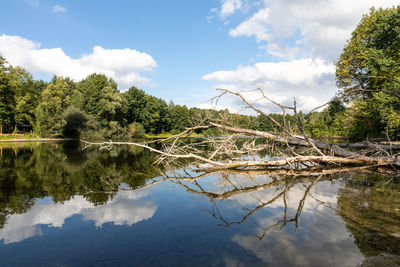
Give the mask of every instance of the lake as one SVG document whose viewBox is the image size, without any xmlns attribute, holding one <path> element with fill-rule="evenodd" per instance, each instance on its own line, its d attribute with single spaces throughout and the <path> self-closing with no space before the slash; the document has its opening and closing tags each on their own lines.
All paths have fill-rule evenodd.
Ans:
<svg viewBox="0 0 400 267">
<path fill-rule="evenodd" d="M 157 156 L 141 148 L 126 146 L 117 146 L 108 151 L 100 151 L 93 146 L 83 151 L 78 141 L 54 143 L 26 143 L 0 145 L 0 261 L 2 266 L 211 266 L 355 266 L 383 256 L 383 263 L 387 258 L 399 264 L 400 246 L 400 180 L 389 175 L 365 170 L 361 172 L 345 172 L 328 175 L 297 176 L 278 173 L 252 172 L 222 172 L 205 175 L 184 169 L 158 169 L 151 165 Z"/>
</svg>

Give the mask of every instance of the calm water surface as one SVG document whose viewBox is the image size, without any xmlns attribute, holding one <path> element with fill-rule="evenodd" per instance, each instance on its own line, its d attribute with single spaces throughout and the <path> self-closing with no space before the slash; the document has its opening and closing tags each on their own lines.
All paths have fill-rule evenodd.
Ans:
<svg viewBox="0 0 400 267">
<path fill-rule="evenodd" d="M 0 265 L 7 266 L 167 266 L 355 266 L 372 257 L 379 255 L 400 255 L 400 182 L 378 173 L 345 173 L 323 176 L 290 176 L 278 174 L 268 174 L 219 173 L 206 176 L 177 169 L 175 174 L 162 170 L 171 178 L 163 180 L 158 170 L 151 166 L 155 155 L 139 148 L 120 146 L 108 151 L 100 151 L 95 148 L 82 151 L 78 143 L 56 143 L 0 145 Z"/>
</svg>

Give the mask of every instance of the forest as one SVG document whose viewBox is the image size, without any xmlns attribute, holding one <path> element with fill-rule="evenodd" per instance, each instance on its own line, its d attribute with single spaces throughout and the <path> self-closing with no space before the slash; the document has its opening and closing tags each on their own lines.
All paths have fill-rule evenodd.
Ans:
<svg viewBox="0 0 400 267">
<path fill-rule="evenodd" d="M 29 133 L 37 137 L 66 137 L 88 139 L 144 137 L 146 133 L 153 134 L 178 133 L 189 127 L 196 125 L 207 117 L 223 120 L 241 128 L 271 132 L 279 131 L 274 120 L 280 124 L 287 123 L 292 126 L 291 132 L 300 133 L 296 117 L 292 114 L 260 114 L 252 116 L 231 113 L 227 110 L 208 110 L 178 105 L 150 95 L 134 86 L 123 92 L 119 90 L 115 81 L 102 74 L 94 73 L 77 82 L 67 77 L 53 77 L 51 81 L 35 80 L 31 74 L 23 68 L 8 64 L 5 58 L 0 57 L 0 133 Z M 364 15 L 336 62 L 336 82 L 339 89 L 335 97 L 325 105 L 307 113 L 297 112 L 305 132 L 313 138 L 328 137 L 343 137 L 355 139 L 382 138 L 400 138 L 400 6 L 387 9 L 371 9 L 369 14 Z M 219 129 L 198 129 L 195 134 L 208 135 L 220 135 Z"/>
</svg>

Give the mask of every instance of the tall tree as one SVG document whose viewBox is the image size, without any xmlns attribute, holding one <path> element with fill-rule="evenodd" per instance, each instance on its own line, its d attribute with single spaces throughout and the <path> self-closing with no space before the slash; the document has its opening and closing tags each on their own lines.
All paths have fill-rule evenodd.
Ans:
<svg viewBox="0 0 400 267">
<path fill-rule="evenodd" d="M 15 107 L 15 88 L 12 84 L 11 76 L 8 67 L 6 67 L 6 63 L 5 59 L 0 56 L 0 134 L 11 131 L 15 121 L 14 117 Z"/>
<path fill-rule="evenodd" d="M 369 14 L 363 16 L 361 21 L 353 32 L 351 37 L 344 49 L 336 65 L 336 69 L 337 85 L 342 88 L 342 92 L 354 105 L 358 105 L 358 111 L 365 114 L 359 118 L 366 119 L 370 122 L 376 121 L 370 124 L 368 132 L 372 132 L 378 129 L 382 131 L 388 130 L 393 136 L 400 135 L 400 33 L 400 6 L 384 9 L 371 9 Z M 372 106 L 378 107 L 377 114 L 371 113 L 366 109 Z"/>
<path fill-rule="evenodd" d="M 124 97 L 126 100 L 127 108 L 126 115 L 128 123 L 137 122 L 141 123 L 144 127 L 147 132 L 158 133 L 169 129 L 169 121 L 170 121 L 167 103 L 163 100 L 147 94 L 142 90 L 135 88 L 137 87 L 132 86 L 128 91 L 124 93 Z"/>
<path fill-rule="evenodd" d="M 10 67 L 10 73 L 12 77 L 11 81 L 13 86 L 15 89 L 15 120 L 16 124 L 22 124 L 29 125 L 33 127 L 35 123 L 35 111 L 40 99 L 41 90 L 45 87 L 45 83 L 40 81 L 34 81 L 31 74 L 22 68 L 18 67 Z"/>
<path fill-rule="evenodd" d="M 168 109 L 170 120 L 170 125 L 168 130 L 173 130 L 171 131 L 178 132 L 183 131 L 183 130 L 191 125 L 190 118 L 190 114 L 189 109 L 185 106 L 176 105 L 170 104 L 169 106 L 168 104 Z"/>
<path fill-rule="evenodd" d="M 117 85 L 112 79 L 108 79 L 105 75 L 101 74 L 91 74 L 78 84 L 79 90 L 83 96 L 82 109 L 89 114 L 95 116 L 97 120 L 101 122 L 104 127 L 108 127 L 110 122 L 115 120 L 118 110 L 122 108 L 122 99 L 120 94 L 117 89 Z"/>
<path fill-rule="evenodd" d="M 126 117 L 129 124 L 133 122 L 137 122 L 142 123 L 145 118 L 143 112 L 147 102 L 146 95 L 144 91 L 139 89 L 134 86 L 133 86 L 122 95 L 126 99 L 127 107 Z"/>
<path fill-rule="evenodd" d="M 37 121 L 35 129 L 39 135 L 44 136 L 51 136 L 49 135 L 60 133 L 60 131 L 65 124 L 62 115 L 68 106 L 70 101 L 71 87 L 64 78 L 60 77 L 48 85 L 42 93 L 40 103 L 36 109 L 36 113 Z"/>
</svg>

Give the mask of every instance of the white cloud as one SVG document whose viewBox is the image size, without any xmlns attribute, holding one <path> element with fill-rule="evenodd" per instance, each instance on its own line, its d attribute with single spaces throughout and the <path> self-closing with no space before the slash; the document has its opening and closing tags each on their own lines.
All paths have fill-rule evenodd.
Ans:
<svg viewBox="0 0 400 267">
<path fill-rule="evenodd" d="M 334 71 L 335 71 L 333 64 L 330 64 L 321 59 L 316 59 L 306 58 L 302 59 L 280 62 L 262 62 L 247 66 L 239 66 L 234 70 L 217 71 L 203 76 L 203 80 L 210 80 L 219 83 L 225 83 L 225 88 L 231 89 L 237 91 L 237 89 L 246 90 L 259 88 L 263 89 L 266 95 L 274 100 L 290 106 L 293 101 L 293 97 L 296 97 L 297 103 L 300 110 L 307 111 L 329 99 L 337 89 L 333 80 Z M 266 101 L 257 102 L 264 107 L 266 112 L 272 112 L 277 111 L 273 106 Z M 254 92 L 252 93 L 243 93 L 248 99 L 253 101 L 261 97 L 260 93 Z"/>
<path fill-rule="evenodd" d="M 152 203 L 144 202 L 139 200 L 149 194 L 148 191 L 138 190 L 139 191 L 119 192 L 115 198 L 104 205 L 96 206 L 81 196 L 76 196 L 70 200 L 63 203 L 57 203 L 55 204 L 51 201 L 47 203 L 36 203 L 27 213 L 10 215 L 7 219 L 7 224 L 0 231 L 0 240 L 4 240 L 5 244 L 17 242 L 33 236 L 42 234 L 38 225 L 43 224 L 52 227 L 62 227 L 66 219 L 76 214 L 82 214 L 85 219 L 93 221 L 97 227 L 110 222 L 116 225 L 126 225 L 130 226 L 140 221 L 150 219 L 158 208 Z"/>
<path fill-rule="evenodd" d="M 123 49 L 106 49 L 99 46 L 94 47 L 92 53 L 85 55 L 78 59 L 71 58 L 60 48 L 41 48 L 40 44 L 18 36 L 10 36 L 4 34 L 0 36 L 0 54 L 7 59 L 10 64 L 22 67 L 33 73 L 44 73 L 53 74 L 59 76 L 67 76 L 77 81 L 81 80 L 91 73 L 102 73 L 114 79 L 119 85 L 121 89 L 126 89 L 132 85 L 151 85 L 150 79 L 141 75 L 142 72 L 150 72 L 153 68 L 157 67 L 157 63 L 149 54 L 132 49 L 127 48 Z"/>
<path fill-rule="evenodd" d="M 229 35 L 233 37 L 254 37 L 261 50 L 265 51 L 267 55 L 275 57 L 275 62 L 262 62 L 247 66 L 239 66 L 233 70 L 219 70 L 202 77 L 206 80 L 210 80 L 220 83 L 228 83 L 230 87 L 239 88 L 243 90 L 261 88 L 265 90 L 268 96 L 288 103 L 292 102 L 292 97 L 296 97 L 301 110 L 308 111 L 332 98 L 337 90 L 334 79 L 334 68 L 333 61 L 337 59 L 344 46 L 363 15 L 369 12 L 370 7 L 389 7 L 398 4 L 398 0 L 359 0 L 355 1 L 339 0 L 327 0 L 323 1 L 311 0 L 299 0 L 273 1 L 265 0 L 259 5 L 252 5 L 257 9 L 247 18 L 229 31 Z M 265 106 L 267 112 L 275 111 L 270 104 Z M 235 104 L 239 106 L 239 101 Z"/>
<path fill-rule="evenodd" d="M 261 46 L 270 54 L 284 58 L 294 58 L 299 55 L 301 48 L 311 56 L 320 57 L 329 60 L 335 60 L 338 56 L 345 43 L 361 18 L 363 14 L 367 13 L 371 7 L 388 7 L 399 4 L 397 0 L 360 0 L 356 1 L 338 0 L 328 0 L 324 1 L 308 0 L 270 1 L 265 0 L 262 8 L 258 10 L 249 18 L 241 23 L 235 28 L 230 30 L 229 34 L 234 37 L 243 36 L 254 36 L 258 42 L 264 41 L 267 45 Z M 296 55 L 284 52 L 290 47 L 298 50 Z M 283 47 L 283 51 L 277 51 L 279 47 Z M 296 44 L 296 41 L 300 41 L 303 45 Z"/>
<path fill-rule="evenodd" d="M 235 11 L 236 11 L 242 7 L 242 3 L 241 0 L 223 0 L 221 1 L 222 5 L 221 7 L 220 14 L 219 12 L 221 18 L 225 18 L 235 13 Z"/>
<path fill-rule="evenodd" d="M 270 11 L 267 7 L 266 9 L 262 9 L 258 11 L 250 18 L 248 20 L 243 22 L 238 26 L 234 29 L 230 30 L 229 34 L 234 37 L 245 36 L 249 37 L 254 35 L 258 41 L 265 41 L 270 39 L 270 35 L 268 33 L 268 20 Z"/>
<path fill-rule="evenodd" d="M 126 225 L 130 226 L 140 221 L 150 219 L 154 214 L 158 207 L 151 203 L 143 203 L 138 200 L 142 198 L 149 193 L 146 191 L 135 191 L 133 192 L 120 192 L 114 200 L 104 205 L 89 209 L 85 209 L 81 211 L 85 219 L 89 220 L 94 221 L 96 226 L 99 227 L 106 223 L 111 222 L 116 225 Z"/>
<path fill-rule="evenodd" d="M 52 12 L 58 13 L 62 12 L 66 12 L 67 10 L 64 6 L 60 5 L 55 5 L 52 10 L 54 11 Z"/>
<path fill-rule="evenodd" d="M 231 111 L 229 112 L 236 112 L 236 110 L 231 110 L 231 107 L 229 106 L 223 106 L 213 103 L 201 103 L 196 106 L 196 107 L 202 109 L 206 109 L 219 110 L 223 110 L 227 109 Z"/>
</svg>

